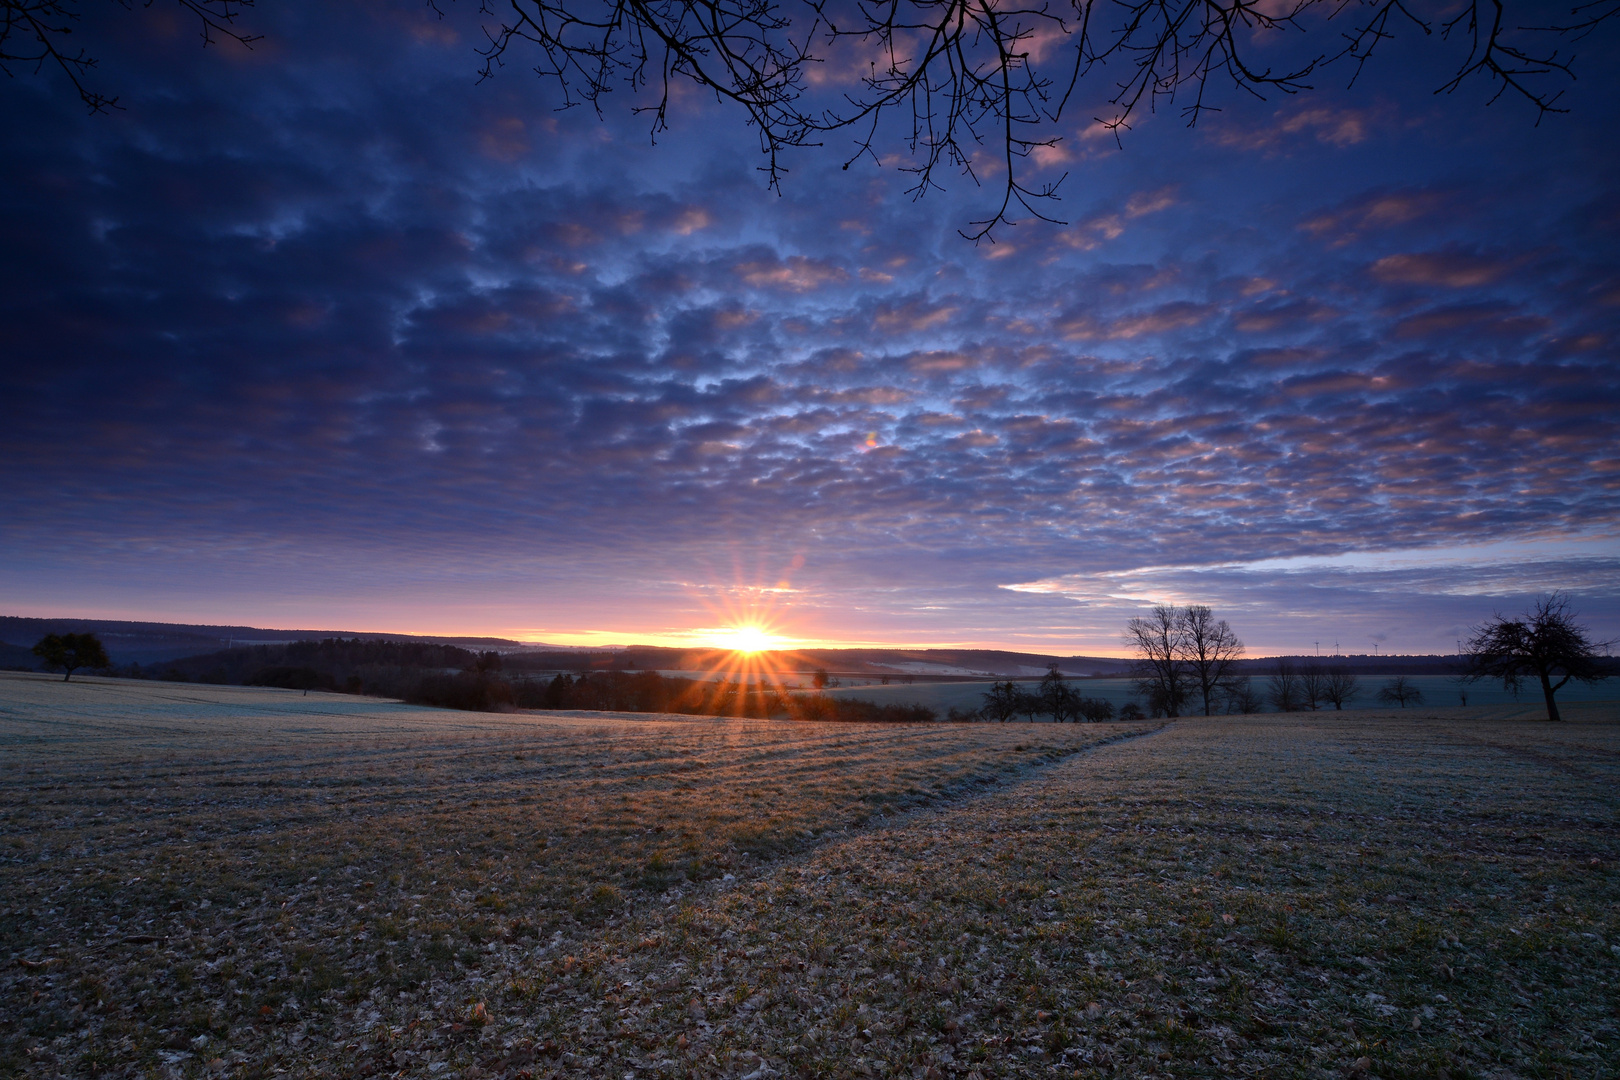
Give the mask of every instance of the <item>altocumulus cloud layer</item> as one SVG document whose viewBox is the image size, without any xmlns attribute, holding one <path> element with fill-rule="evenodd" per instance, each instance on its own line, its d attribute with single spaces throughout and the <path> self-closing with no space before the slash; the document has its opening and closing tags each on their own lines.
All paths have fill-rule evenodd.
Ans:
<svg viewBox="0 0 1620 1080">
<path fill-rule="evenodd" d="M 639 118 L 557 113 L 534 78 L 516 69 L 475 87 L 472 22 L 438 21 L 415 4 L 284 5 L 257 16 L 269 40 L 253 52 L 196 48 L 188 25 L 132 16 L 103 47 L 127 112 L 89 118 L 48 78 L 9 81 L 0 165 L 4 326 L 0 585 L 8 610 L 528 634 L 552 640 L 649 638 L 759 610 L 802 637 L 1115 651 L 1120 620 L 1152 600 L 1212 601 L 1260 652 L 1337 640 L 1347 649 L 1448 650 L 1461 627 L 1549 588 L 1567 588 L 1604 637 L 1619 633 L 1620 207 L 1614 81 L 1593 65 L 1569 116 L 1543 122 L 1475 97 L 1431 98 L 1432 77 L 1234 107 L 1191 133 L 1163 114 L 1116 146 L 1082 131 L 1042 159 L 1053 179 L 1065 169 L 1064 227 L 1022 226 L 975 247 L 955 236 L 983 199 L 967 181 L 913 203 L 894 160 L 842 170 L 838 152 L 796 157 L 782 198 L 763 190 L 748 131 L 710 103 L 680 100 L 675 131 L 652 148 Z"/>
</svg>

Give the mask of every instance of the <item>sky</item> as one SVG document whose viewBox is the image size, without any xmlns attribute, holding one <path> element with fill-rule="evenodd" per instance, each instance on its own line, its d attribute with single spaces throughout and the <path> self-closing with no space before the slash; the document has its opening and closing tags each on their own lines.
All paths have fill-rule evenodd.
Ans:
<svg viewBox="0 0 1620 1080">
<path fill-rule="evenodd" d="M 162 5 L 109 15 L 79 35 L 124 109 L 90 116 L 58 75 L 17 71 L 0 88 L 0 613 L 512 637 L 563 644 L 702 643 L 723 627 L 758 623 L 787 643 L 971 645 L 1053 653 L 1121 655 L 1124 621 L 1159 603 L 1209 603 L 1257 655 L 1281 652 L 1451 652 L 1479 621 L 1563 589 L 1596 637 L 1620 638 L 1620 130 L 1619 34 L 1589 40 L 1555 117 L 1472 83 L 1446 96 L 1444 55 L 1393 48 L 1347 87 L 1348 71 L 1321 79 L 1313 93 L 1256 100 L 1229 93 L 1191 130 L 1172 107 L 1140 116 L 1118 144 L 1078 110 L 1028 175 L 1060 183 L 1055 225 L 1024 221 L 975 245 L 958 234 L 994 201 L 995 161 L 917 200 L 893 138 L 845 170 L 846 144 L 790 152 L 780 193 L 766 187 L 756 137 L 736 111 L 682 90 L 657 141 L 627 93 L 572 112 L 521 62 L 479 82 L 476 4 L 434 13 L 416 0 L 264 1 L 247 18 L 260 43 L 199 48 L 193 26 Z"/>
</svg>

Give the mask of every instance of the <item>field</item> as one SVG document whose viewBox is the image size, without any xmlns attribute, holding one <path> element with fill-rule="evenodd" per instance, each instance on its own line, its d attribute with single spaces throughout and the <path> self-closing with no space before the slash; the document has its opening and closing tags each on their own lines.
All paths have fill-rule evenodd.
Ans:
<svg viewBox="0 0 1620 1080">
<path fill-rule="evenodd" d="M 1620 708 L 1576 704 L 1561 727 L 1534 722 L 1534 705 L 1093 725 L 839 726 L 655 716 L 466 714 L 295 692 L 0 674 L 0 1074 L 27 1076 L 397 1075 L 445 1077 L 1246 1076 L 1620 1076 Z"/>
<path fill-rule="evenodd" d="M 825 692 L 832 695 L 864 699 L 883 704 L 923 704 L 937 709 L 942 716 L 952 707 L 968 712 L 981 707 L 993 681 L 881 685 L 876 679 L 845 678 L 842 686 Z M 1136 692 L 1134 678 L 1089 678 L 1070 680 L 1069 685 L 1079 695 L 1102 699 L 1119 708 L 1131 700 L 1142 706 L 1143 696 Z M 1542 696 L 1538 685 L 1526 684 L 1516 696 L 1504 689 L 1499 681 L 1484 680 L 1463 686 L 1470 705 L 1540 704 Z M 1424 702 L 1433 709 L 1459 705 L 1459 686 L 1451 676 L 1407 676 L 1408 682 L 1422 693 Z M 1620 699 L 1620 681 L 1611 680 L 1594 684 L 1571 683 L 1558 693 L 1559 705 Z M 1359 695 L 1346 707 L 1350 710 L 1391 708 L 1377 703 L 1376 693 L 1390 675 L 1360 675 Z M 1263 698 L 1266 691 L 1266 676 L 1255 676 L 1252 681 L 1255 693 Z M 1037 680 L 1025 680 L 1019 685 L 1032 692 L 1038 688 Z"/>
</svg>

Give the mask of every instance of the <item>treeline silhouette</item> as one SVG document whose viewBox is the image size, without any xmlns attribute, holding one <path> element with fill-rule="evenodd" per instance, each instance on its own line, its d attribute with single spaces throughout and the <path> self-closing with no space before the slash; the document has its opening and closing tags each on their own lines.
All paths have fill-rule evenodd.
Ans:
<svg viewBox="0 0 1620 1080">
<path fill-rule="evenodd" d="M 481 655 L 460 647 L 430 643 L 333 638 L 279 644 L 243 646 L 143 667 L 137 663 L 116 670 L 122 676 L 220 684 L 269 686 L 305 690 L 317 689 L 398 698 L 404 698 L 425 675 L 477 669 Z"/>
<path fill-rule="evenodd" d="M 754 685 L 666 676 L 654 671 L 605 671 L 554 675 L 550 678 L 506 678 L 486 670 L 425 676 L 405 700 L 439 707 L 486 711 L 509 707 L 530 709 L 668 713 L 843 722 L 927 722 L 939 719 L 936 709 L 914 704 L 880 704 L 856 699 L 792 693 Z"/>
<path fill-rule="evenodd" d="M 840 697 L 794 694 L 754 685 L 673 677 L 654 671 L 611 670 L 548 674 L 506 671 L 502 654 L 431 643 L 332 638 L 280 644 L 239 647 L 142 668 L 138 663 L 114 670 L 126 677 L 365 694 L 444 708 L 488 712 L 507 708 L 671 713 L 850 722 L 925 722 L 938 719 L 937 711 L 925 705 L 876 703 Z"/>
</svg>

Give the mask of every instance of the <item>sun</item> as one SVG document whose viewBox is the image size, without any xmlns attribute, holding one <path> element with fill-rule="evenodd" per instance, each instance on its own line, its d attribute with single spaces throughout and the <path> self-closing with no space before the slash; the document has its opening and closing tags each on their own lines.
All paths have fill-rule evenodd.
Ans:
<svg viewBox="0 0 1620 1080">
<path fill-rule="evenodd" d="M 781 639 L 758 625 L 743 624 L 718 630 L 712 636 L 711 640 L 714 647 L 740 653 L 756 653 L 781 647 Z"/>
</svg>

